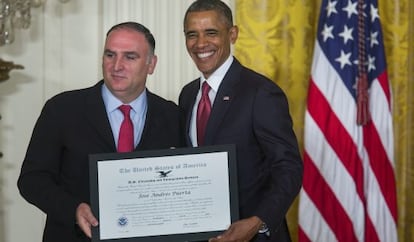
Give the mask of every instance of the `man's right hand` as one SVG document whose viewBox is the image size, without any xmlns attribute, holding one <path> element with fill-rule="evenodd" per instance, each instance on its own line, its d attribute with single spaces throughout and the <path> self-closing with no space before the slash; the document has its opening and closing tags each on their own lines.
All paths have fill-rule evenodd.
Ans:
<svg viewBox="0 0 414 242">
<path fill-rule="evenodd" d="M 237 221 L 235 223 L 231 224 L 229 228 L 222 234 L 214 238 L 209 239 L 209 242 L 246 242 L 251 241 L 251 240 L 257 233 L 262 223 L 263 223 L 259 217 L 255 216 L 248 218 Z"/>
<path fill-rule="evenodd" d="M 76 213 L 76 221 L 78 225 L 85 234 L 90 238 L 92 237 L 91 231 L 91 227 L 94 226 L 95 227 L 99 224 L 97 219 L 94 216 L 89 205 L 85 203 L 81 203 L 77 208 Z"/>
</svg>

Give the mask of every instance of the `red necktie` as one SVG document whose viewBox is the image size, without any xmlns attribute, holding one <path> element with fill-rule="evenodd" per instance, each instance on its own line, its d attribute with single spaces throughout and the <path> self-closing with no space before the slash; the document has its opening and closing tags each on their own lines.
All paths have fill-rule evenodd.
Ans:
<svg viewBox="0 0 414 242">
<path fill-rule="evenodd" d="M 132 120 L 130 118 L 130 114 L 131 106 L 127 105 L 121 105 L 119 108 L 123 114 L 124 115 L 124 119 L 122 123 L 121 123 L 118 141 L 118 152 L 129 152 L 133 151 L 134 147 L 134 143 L 133 126 Z"/>
<path fill-rule="evenodd" d="M 197 138 L 198 146 L 199 146 L 203 145 L 205 130 L 207 123 L 211 110 L 211 103 L 208 95 L 210 88 L 210 87 L 206 81 L 205 81 L 202 86 L 202 95 L 198 105 L 197 114 Z"/>
</svg>

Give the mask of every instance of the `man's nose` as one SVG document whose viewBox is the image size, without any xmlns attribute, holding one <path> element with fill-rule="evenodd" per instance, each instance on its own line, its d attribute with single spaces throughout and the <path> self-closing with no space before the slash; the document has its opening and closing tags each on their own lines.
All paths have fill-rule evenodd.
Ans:
<svg viewBox="0 0 414 242">
<path fill-rule="evenodd" d="M 123 67 L 123 63 L 122 58 L 116 58 L 114 61 L 114 66 L 113 66 L 115 71 L 121 70 Z"/>
<path fill-rule="evenodd" d="M 205 36 L 201 35 L 197 38 L 196 45 L 199 48 L 205 47 L 208 43 L 208 39 Z"/>
</svg>

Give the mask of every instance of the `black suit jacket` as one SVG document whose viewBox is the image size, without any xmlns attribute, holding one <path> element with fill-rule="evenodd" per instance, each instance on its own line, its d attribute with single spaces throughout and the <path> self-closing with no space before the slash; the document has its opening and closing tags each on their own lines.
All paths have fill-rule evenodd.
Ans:
<svg viewBox="0 0 414 242">
<path fill-rule="evenodd" d="M 287 100 L 285 95 L 281 89 L 267 78 L 241 65 L 235 58 L 218 90 L 206 128 L 204 145 L 236 144 L 236 151 L 238 171 L 239 197 L 239 206 L 241 218 L 247 218 L 255 215 L 262 219 L 271 229 L 271 238 L 263 241 L 291 241 L 285 219 L 285 215 L 301 187 L 303 166 L 295 135 L 292 128 L 292 121 L 289 113 Z M 179 100 L 179 105 L 184 112 L 187 120 L 185 130 L 187 137 L 187 143 L 191 145 L 188 134 L 192 111 L 200 85 L 200 80 L 196 79 L 182 89 Z M 260 235 L 254 241 L 261 241 Z"/>
<path fill-rule="evenodd" d="M 18 185 L 21 195 L 28 201 L 46 213 L 47 219 L 43 237 L 43 242 L 62 242 L 89 241 L 75 223 L 75 212 L 78 205 L 82 202 L 89 203 L 89 180 L 88 155 L 96 153 L 108 153 L 117 152 L 112 132 L 101 94 L 102 80 L 94 86 L 86 89 L 65 92 L 57 95 L 46 102 L 34 128 L 33 132 L 21 170 Z M 180 117 L 178 106 L 171 101 L 167 101 L 147 90 L 148 106 L 146 120 L 141 140 L 135 150 L 159 149 L 182 146 L 183 142 L 180 126 Z"/>
</svg>

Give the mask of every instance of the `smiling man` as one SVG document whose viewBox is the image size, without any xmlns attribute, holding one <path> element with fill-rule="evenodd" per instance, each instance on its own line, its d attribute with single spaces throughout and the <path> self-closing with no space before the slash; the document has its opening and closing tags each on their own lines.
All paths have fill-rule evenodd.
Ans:
<svg viewBox="0 0 414 242">
<path fill-rule="evenodd" d="M 88 158 L 90 154 L 101 153 L 125 152 L 152 149 L 159 149 L 183 146 L 180 129 L 180 116 L 178 106 L 150 92 L 146 87 L 147 76 L 153 73 L 158 57 L 154 54 L 155 42 L 153 36 L 145 26 L 134 22 L 126 22 L 113 26 L 107 33 L 102 61 L 103 79 L 91 87 L 64 92 L 53 97 L 46 102 L 34 128 L 18 181 L 18 187 L 22 196 L 29 202 L 43 211 L 47 216 L 42 242 L 90 242 L 91 226 L 98 226 L 98 221 L 92 213 L 89 204 L 89 165 Z M 120 138 L 124 119 L 130 119 L 128 142 Z M 120 107 L 127 107 L 129 114 L 124 114 Z M 128 143 L 121 149 L 120 143 Z"/>
<path fill-rule="evenodd" d="M 211 242 L 236 241 L 291 241 L 285 217 L 288 210 L 301 187 L 303 167 L 285 94 L 277 85 L 267 78 L 243 66 L 231 53 L 231 45 L 237 41 L 238 27 L 233 25 L 232 13 L 229 7 L 219 0 L 197 0 L 190 5 L 185 14 L 184 21 L 184 31 L 187 50 L 202 76 L 188 84 L 180 92 L 179 105 L 183 110 L 186 118 L 185 134 L 188 145 L 193 146 L 229 144 L 235 144 L 238 173 L 239 208 L 240 220 L 235 222 L 220 236 L 210 239 Z"/>
</svg>

